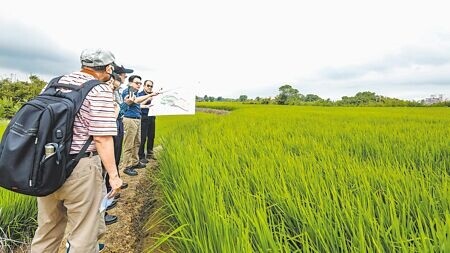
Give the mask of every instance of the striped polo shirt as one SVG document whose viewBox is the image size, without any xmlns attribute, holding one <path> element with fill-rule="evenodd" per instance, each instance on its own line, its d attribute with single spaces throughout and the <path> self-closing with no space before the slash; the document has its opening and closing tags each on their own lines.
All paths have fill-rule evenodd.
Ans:
<svg viewBox="0 0 450 253">
<path fill-rule="evenodd" d="M 117 135 L 117 130 L 113 99 L 113 90 L 106 84 L 99 84 L 92 89 L 88 94 L 82 105 L 80 110 L 76 115 L 74 122 L 72 146 L 71 147 L 70 154 L 75 154 L 79 153 L 83 146 L 90 136 L 113 136 Z M 86 82 L 95 78 L 89 74 L 81 72 L 76 72 L 63 76 L 58 83 L 77 85 L 81 85 Z M 93 140 L 86 152 L 97 151 Z"/>
</svg>

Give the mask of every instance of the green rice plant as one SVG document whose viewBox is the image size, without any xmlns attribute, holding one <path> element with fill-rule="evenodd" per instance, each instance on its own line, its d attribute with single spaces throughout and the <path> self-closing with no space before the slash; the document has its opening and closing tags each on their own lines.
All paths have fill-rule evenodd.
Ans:
<svg viewBox="0 0 450 253">
<path fill-rule="evenodd" d="M 166 221 L 175 233 L 161 235 L 175 252 L 444 252 L 449 250 L 450 225 L 449 221 L 450 113 L 446 108 L 333 108 L 266 105 L 238 106 L 231 114 L 189 117 L 177 123 L 177 117 L 172 117 L 168 126 L 163 118 L 158 119 L 158 131 L 164 150 L 160 157 L 160 170 L 157 178 L 164 195 Z"/>
<path fill-rule="evenodd" d="M 14 193 L 4 189 L 0 189 L 0 228 L 5 236 L 7 238 L 2 237 L 2 240 L 5 240 L 7 245 L 9 241 L 14 244 L 21 242 L 28 241 L 33 234 L 36 227 L 37 208 L 36 199 L 32 197 Z"/>
<path fill-rule="evenodd" d="M 0 119 L 0 138 L 3 134 L 3 133 L 5 130 L 9 122 L 9 121 L 4 119 Z"/>
</svg>

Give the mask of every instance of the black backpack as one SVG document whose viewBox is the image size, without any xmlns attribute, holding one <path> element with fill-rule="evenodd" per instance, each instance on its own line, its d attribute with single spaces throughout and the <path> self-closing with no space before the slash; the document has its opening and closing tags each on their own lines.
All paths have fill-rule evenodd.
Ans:
<svg viewBox="0 0 450 253">
<path fill-rule="evenodd" d="M 75 157 L 69 154 L 72 142 L 73 128 L 75 117 L 88 93 L 95 86 L 101 83 L 97 80 L 89 80 L 81 86 L 57 83 L 61 77 L 57 77 L 50 82 L 45 91 L 22 106 L 9 123 L 3 135 L 0 146 L 0 186 L 18 193 L 35 196 L 45 196 L 52 193 L 62 186 L 71 173 L 78 162 L 81 158 L 92 141 L 92 136 L 87 141 L 79 154 Z M 55 151 L 52 155 L 45 156 L 45 145 L 52 145 Z M 71 92 L 60 92 L 57 88 L 71 89 Z"/>
</svg>

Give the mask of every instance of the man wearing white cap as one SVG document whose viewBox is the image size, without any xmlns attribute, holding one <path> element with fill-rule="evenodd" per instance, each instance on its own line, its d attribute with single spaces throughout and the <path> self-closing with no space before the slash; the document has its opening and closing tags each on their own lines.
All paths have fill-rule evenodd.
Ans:
<svg viewBox="0 0 450 253">
<path fill-rule="evenodd" d="M 93 141 L 86 151 L 86 155 L 79 162 L 69 177 L 60 189 L 50 195 L 37 198 L 38 206 L 38 226 L 31 247 L 31 252 L 57 252 L 67 227 L 67 252 L 74 253 L 81 252 L 85 253 L 98 252 L 99 248 L 97 238 L 100 233 L 101 222 L 99 209 L 102 198 L 102 162 L 107 172 L 112 189 L 111 197 L 119 191 L 123 181 L 118 176 L 114 156 L 113 136 L 117 133 L 112 91 L 106 82 L 94 87 L 88 94 L 75 118 L 73 129 L 73 139 L 70 154 L 77 155 L 90 136 L 93 136 Z M 107 50 L 99 49 L 86 49 L 81 54 L 80 58 L 82 67 L 81 71 L 72 73 L 64 76 L 58 82 L 63 84 L 80 85 L 90 80 L 96 79 L 104 82 L 108 81 L 115 67 L 113 54 Z"/>
</svg>

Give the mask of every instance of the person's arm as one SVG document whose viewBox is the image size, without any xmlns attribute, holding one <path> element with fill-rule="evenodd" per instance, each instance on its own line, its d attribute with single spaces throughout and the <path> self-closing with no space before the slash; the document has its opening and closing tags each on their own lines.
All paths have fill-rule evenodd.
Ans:
<svg viewBox="0 0 450 253">
<path fill-rule="evenodd" d="M 136 97 L 135 103 L 141 103 L 139 104 L 144 105 L 148 102 L 152 100 L 154 96 L 156 96 L 160 94 L 159 92 L 153 92 L 144 96 L 141 96 L 137 98 Z M 141 100 L 140 98 L 141 98 L 143 99 Z"/>
<path fill-rule="evenodd" d="M 114 113 L 116 118 L 118 117 L 120 110 L 120 106 L 116 101 L 112 102 L 114 103 L 114 107 L 115 113 Z"/>
<path fill-rule="evenodd" d="M 113 196 L 120 191 L 122 184 L 123 183 L 118 174 L 115 162 L 114 149 L 114 145 L 112 136 L 94 136 L 93 138 L 97 151 L 106 170 L 109 176 L 109 182 L 111 186 L 112 191 L 109 197 Z"/>
<path fill-rule="evenodd" d="M 117 134 L 117 127 L 113 101 L 114 101 L 113 93 L 109 86 L 101 84 L 99 85 L 104 89 L 93 89 L 90 91 L 91 97 L 90 109 L 88 113 L 91 120 L 88 130 L 88 134 L 92 136 L 96 149 L 99 154 L 105 169 L 110 177 L 109 181 L 112 189 L 112 191 L 109 197 L 113 196 L 119 191 L 123 181 L 119 178 L 115 162 L 113 136 Z"/>
<path fill-rule="evenodd" d="M 135 103 L 139 103 L 140 104 L 150 98 L 154 96 L 153 93 L 149 93 L 151 94 L 143 95 L 145 96 L 136 97 L 134 101 Z"/>
<path fill-rule="evenodd" d="M 146 108 L 150 107 L 146 104 L 153 99 L 153 96 L 150 97 L 140 103 L 141 104 L 141 108 L 145 108 L 148 107 Z"/>
</svg>

